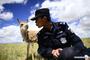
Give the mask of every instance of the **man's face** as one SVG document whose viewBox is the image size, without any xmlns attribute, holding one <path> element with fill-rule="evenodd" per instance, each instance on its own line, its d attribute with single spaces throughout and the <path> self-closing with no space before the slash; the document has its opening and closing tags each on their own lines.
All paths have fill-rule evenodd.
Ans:
<svg viewBox="0 0 90 60">
<path fill-rule="evenodd" d="M 38 19 L 37 17 L 35 24 L 36 22 L 36 27 L 37 25 L 39 29 L 40 28 L 44 26 L 45 26 L 46 22 L 45 18 L 38 17 Z"/>
</svg>

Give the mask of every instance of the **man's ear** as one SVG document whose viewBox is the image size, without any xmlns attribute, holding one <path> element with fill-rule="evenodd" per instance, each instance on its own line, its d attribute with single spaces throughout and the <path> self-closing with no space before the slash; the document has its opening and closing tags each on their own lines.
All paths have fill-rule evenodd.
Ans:
<svg viewBox="0 0 90 60">
<path fill-rule="evenodd" d="M 46 21 L 47 17 L 46 16 L 43 17 Z"/>
<path fill-rule="evenodd" d="M 46 16 L 44 16 L 43 18 L 47 23 L 48 21 L 48 20 Z"/>
</svg>

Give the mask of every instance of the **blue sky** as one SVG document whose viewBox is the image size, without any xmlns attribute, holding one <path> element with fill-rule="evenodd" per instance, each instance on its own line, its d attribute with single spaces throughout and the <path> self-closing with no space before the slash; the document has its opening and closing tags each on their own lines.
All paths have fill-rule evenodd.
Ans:
<svg viewBox="0 0 90 60">
<path fill-rule="evenodd" d="M 18 18 L 22 20 L 26 20 L 26 19 L 30 20 L 30 18 L 34 16 L 34 13 L 36 9 L 43 8 L 49 8 L 50 10 L 51 17 L 53 22 L 62 21 L 67 22 L 70 27 L 72 30 L 73 31 L 80 37 L 82 38 L 83 36 L 83 38 L 88 37 L 90 37 L 90 0 L 0 0 L 0 43 L 11 42 L 22 42 L 22 38 L 20 34 L 19 28 L 19 24 L 18 24 L 16 19 Z M 30 28 L 33 30 L 40 30 L 35 26 L 35 22 L 31 21 L 28 22 Z"/>
<path fill-rule="evenodd" d="M 27 0 L 25 4 L 24 1 L 25 3 L 25 0 L 21 0 L 21 3 L 9 3 L 3 4 L 4 10 L 2 12 L 11 12 L 11 13 L 13 17 L 10 17 L 13 19 L 9 19 L 7 18 L 6 20 L 3 18 L 0 19 L 1 20 L 0 23 L 1 21 L 0 27 L 4 27 L 2 26 L 6 25 L 10 24 L 8 25 L 12 24 L 16 24 L 17 23 L 16 20 L 17 18 L 24 19 L 22 20 L 28 19 L 28 17 L 31 13 L 29 12 L 33 9 L 34 9 L 35 4 L 37 3 L 41 4 L 42 2 L 42 0 L 40 0 L 40 2 L 37 1 L 39 0 L 32 1 L 34 0 Z M 17 2 L 18 0 L 15 1 Z M 22 3 L 22 1 L 23 1 L 23 2 Z M 3 13 L 1 13 L 1 14 L 2 14 Z M 8 21 L 7 22 L 7 20 L 8 20 Z"/>
</svg>

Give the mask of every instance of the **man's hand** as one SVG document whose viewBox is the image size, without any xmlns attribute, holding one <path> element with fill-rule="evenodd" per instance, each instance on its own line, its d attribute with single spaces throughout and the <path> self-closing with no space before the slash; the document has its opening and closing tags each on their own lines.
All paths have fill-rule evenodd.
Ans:
<svg viewBox="0 0 90 60">
<path fill-rule="evenodd" d="M 56 49 L 53 49 L 52 51 L 52 55 L 57 58 L 60 54 L 60 52 L 63 50 L 60 48 Z"/>
</svg>

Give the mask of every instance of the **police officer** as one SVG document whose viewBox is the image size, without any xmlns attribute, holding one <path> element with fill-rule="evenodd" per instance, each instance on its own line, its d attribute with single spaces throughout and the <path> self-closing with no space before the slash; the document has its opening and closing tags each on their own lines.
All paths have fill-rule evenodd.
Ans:
<svg viewBox="0 0 90 60">
<path fill-rule="evenodd" d="M 73 60 L 73 57 L 79 54 L 80 54 L 81 51 L 85 48 L 80 38 L 73 32 L 69 29 L 69 27 L 66 22 L 52 22 L 51 19 L 50 15 L 49 10 L 48 8 L 41 8 L 43 9 L 39 9 L 35 11 L 35 17 L 34 17 L 30 20 L 34 21 L 35 21 L 35 22 L 38 27 L 39 28 L 43 27 L 38 33 L 37 35 L 38 39 L 38 46 L 39 44 L 38 52 L 42 57 L 47 58 L 53 60 L 55 59 L 60 60 Z"/>
</svg>

